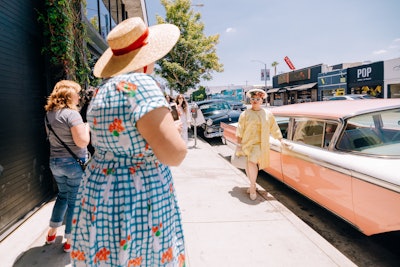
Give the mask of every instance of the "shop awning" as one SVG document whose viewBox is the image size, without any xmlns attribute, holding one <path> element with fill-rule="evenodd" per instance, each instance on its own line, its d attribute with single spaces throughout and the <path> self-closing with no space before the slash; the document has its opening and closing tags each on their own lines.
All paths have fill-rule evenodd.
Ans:
<svg viewBox="0 0 400 267">
<path fill-rule="evenodd" d="M 272 93 L 279 92 L 277 91 L 281 88 L 271 88 L 273 89 L 269 89 L 266 93 Z"/>
<path fill-rule="evenodd" d="M 283 93 L 287 91 L 287 88 L 285 87 L 281 88 L 278 90 L 278 93 Z"/>
<path fill-rule="evenodd" d="M 297 86 L 290 88 L 287 89 L 290 91 L 297 91 L 306 90 L 314 87 L 317 83 L 315 81 L 314 83 L 302 84 L 304 85 Z"/>
</svg>

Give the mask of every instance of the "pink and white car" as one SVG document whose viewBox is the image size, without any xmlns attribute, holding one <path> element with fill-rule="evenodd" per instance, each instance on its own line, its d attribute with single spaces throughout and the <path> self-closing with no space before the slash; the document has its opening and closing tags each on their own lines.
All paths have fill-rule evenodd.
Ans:
<svg viewBox="0 0 400 267">
<path fill-rule="evenodd" d="M 355 101 L 325 101 L 288 105 L 269 109 L 275 116 L 281 129 L 286 145 L 282 146 L 278 141 L 270 137 L 270 166 L 263 170 L 335 214 L 344 219 L 366 235 L 371 235 L 386 232 L 400 230 L 400 99 L 372 99 Z M 220 123 L 225 132 L 223 137 L 229 145 L 234 145 L 236 141 L 235 133 L 237 124 L 230 124 Z"/>
</svg>

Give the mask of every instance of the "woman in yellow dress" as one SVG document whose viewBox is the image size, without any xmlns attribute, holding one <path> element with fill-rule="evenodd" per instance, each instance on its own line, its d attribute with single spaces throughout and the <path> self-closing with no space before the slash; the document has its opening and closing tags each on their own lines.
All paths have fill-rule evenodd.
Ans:
<svg viewBox="0 0 400 267">
<path fill-rule="evenodd" d="M 250 98 L 251 108 L 242 113 L 239 118 L 236 134 L 238 141 L 236 153 L 238 156 L 243 155 L 247 156 L 247 162 L 246 173 L 250 181 L 250 187 L 248 191 L 251 200 L 255 200 L 257 198 L 256 189 L 256 181 L 259 169 L 263 169 L 269 166 L 269 136 L 272 135 L 275 139 L 282 140 L 282 135 L 280 130 L 272 113 L 262 108 L 261 105 L 266 97 L 266 92 L 260 89 L 252 89 L 247 92 L 246 96 Z"/>
</svg>

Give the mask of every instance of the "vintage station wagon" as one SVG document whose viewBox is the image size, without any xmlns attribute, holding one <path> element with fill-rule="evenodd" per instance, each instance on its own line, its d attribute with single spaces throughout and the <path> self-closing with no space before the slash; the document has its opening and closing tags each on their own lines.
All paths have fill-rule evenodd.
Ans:
<svg viewBox="0 0 400 267">
<path fill-rule="evenodd" d="M 281 146 L 280 142 L 270 137 L 270 165 L 265 171 L 310 199 L 344 219 L 366 235 L 371 235 L 386 232 L 400 230 L 400 99 L 373 99 L 353 101 L 346 100 L 340 101 L 329 101 L 306 103 L 283 106 L 269 109 L 275 116 L 282 132 L 285 145 Z M 221 124 L 224 129 L 224 138 L 228 144 L 232 145 L 236 143 L 235 133 L 237 124 Z"/>
</svg>

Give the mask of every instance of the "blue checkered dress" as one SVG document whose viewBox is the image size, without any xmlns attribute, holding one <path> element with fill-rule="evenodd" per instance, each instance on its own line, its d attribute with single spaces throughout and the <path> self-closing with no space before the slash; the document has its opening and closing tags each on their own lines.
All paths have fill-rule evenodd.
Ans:
<svg viewBox="0 0 400 267">
<path fill-rule="evenodd" d="M 86 170 L 78 196 L 79 203 L 76 207 L 73 219 L 73 239 L 71 257 L 73 266 L 184 266 L 184 242 L 182 230 L 180 212 L 178 207 L 170 169 L 156 159 L 151 149 L 135 127 L 138 120 L 148 112 L 160 107 L 169 107 L 161 91 L 152 77 L 144 74 L 130 73 L 107 79 L 95 94 L 88 109 L 87 119 L 90 125 L 93 145 L 96 151 Z"/>
</svg>

